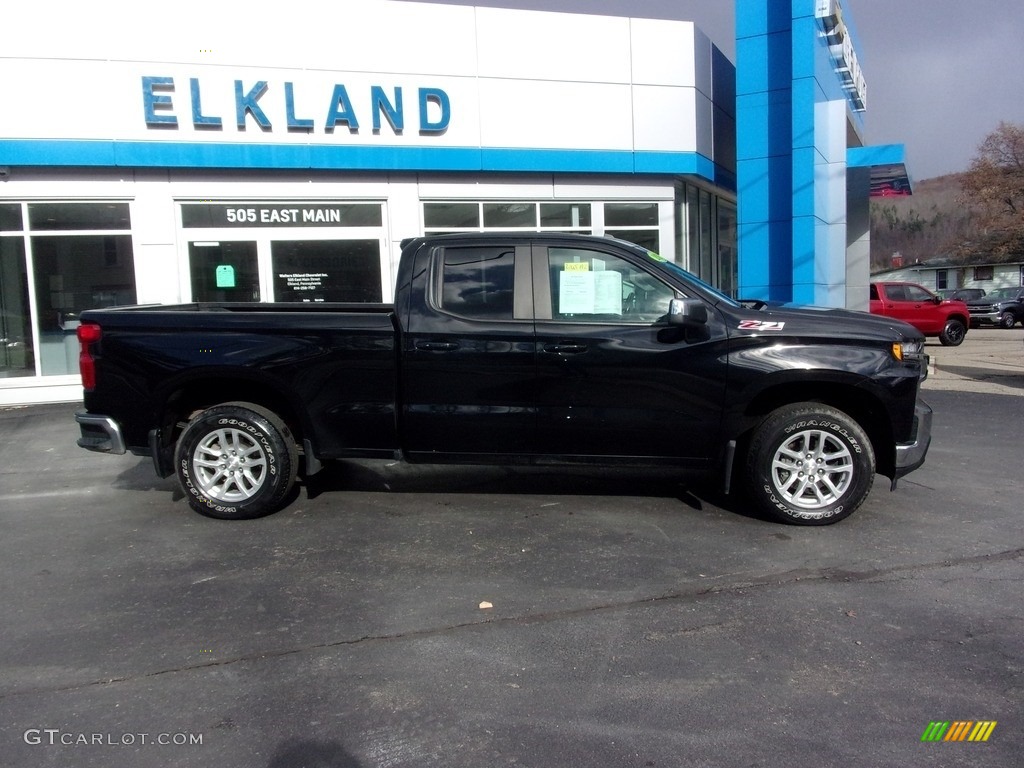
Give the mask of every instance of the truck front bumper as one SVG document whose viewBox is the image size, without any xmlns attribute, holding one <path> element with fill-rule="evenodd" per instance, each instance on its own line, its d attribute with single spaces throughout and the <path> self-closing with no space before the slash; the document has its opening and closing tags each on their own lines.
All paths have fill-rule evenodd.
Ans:
<svg viewBox="0 0 1024 768">
<path fill-rule="evenodd" d="M 127 452 L 126 446 L 120 426 L 112 418 L 78 411 L 75 416 L 76 420 L 80 426 L 81 436 L 77 442 L 78 446 L 90 450 L 103 453 L 123 454 Z"/>
<path fill-rule="evenodd" d="M 976 311 L 969 314 L 970 323 L 975 324 L 990 324 L 995 325 L 999 323 L 1000 318 L 1003 313 L 1000 309 L 989 311 Z"/>
<path fill-rule="evenodd" d="M 913 441 L 903 443 L 897 443 L 895 469 L 891 487 L 895 488 L 897 480 L 918 468 L 924 463 L 931 439 L 932 421 L 933 411 L 923 400 L 918 399 L 915 406 L 915 414 L 914 418 L 915 432 Z"/>
</svg>

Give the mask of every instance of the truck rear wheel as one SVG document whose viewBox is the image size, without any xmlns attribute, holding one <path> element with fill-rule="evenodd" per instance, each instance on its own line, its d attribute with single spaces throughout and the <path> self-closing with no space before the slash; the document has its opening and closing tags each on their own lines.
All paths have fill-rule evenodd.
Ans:
<svg viewBox="0 0 1024 768">
<path fill-rule="evenodd" d="M 872 445 L 863 430 L 852 418 L 832 407 L 810 402 L 784 406 L 771 413 L 754 432 L 747 457 L 747 481 L 752 498 L 764 512 L 783 522 L 801 525 L 824 525 L 838 522 L 853 513 L 863 502 L 871 490 L 875 472 L 875 460 Z"/>
<path fill-rule="evenodd" d="M 276 511 L 294 484 L 297 470 L 297 448 L 290 430 L 276 414 L 257 405 L 246 403 L 226 403 L 202 411 L 191 420 L 177 441 L 175 463 L 178 479 L 191 507 L 203 515 L 220 519 L 251 519 Z"/>
</svg>

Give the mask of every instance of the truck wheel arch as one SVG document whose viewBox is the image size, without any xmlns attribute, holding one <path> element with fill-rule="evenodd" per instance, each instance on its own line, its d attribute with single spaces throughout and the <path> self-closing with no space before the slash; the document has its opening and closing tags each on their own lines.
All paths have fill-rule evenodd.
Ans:
<svg viewBox="0 0 1024 768">
<path fill-rule="evenodd" d="M 268 382 L 250 377 L 239 377 L 228 375 L 205 375 L 200 379 L 188 381 L 168 382 L 164 392 L 158 394 L 158 401 L 164 404 L 159 420 L 164 444 L 173 454 L 174 446 L 186 425 L 199 413 L 209 408 L 230 402 L 254 405 L 272 412 L 286 424 L 298 445 L 303 445 L 303 439 L 310 435 L 309 426 L 302 419 L 303 410 L 295 405 L 279 388 Z"/>
<path fill-rule="evenodd" d="M 777 381 L 754 396 L 747 406 L 742 425 L 732 431 L 737 440 L 739 449 L 734 470 L 741 470 L 743 458 L 756 428 L 773 412 L 780 408 L 797 403 L 813 403 L 832 407 L 855 421 L 866 434 L 872 445 L 878 474 L 892 478 L 895 471 L 895 451 L 890 448 L 895 442 L 894 428 L 882 393 L 876 393 L 870 381 L 851 382 L 847 380 L 817 379 L 812 381 L 787 379 Z"/>
</svg>

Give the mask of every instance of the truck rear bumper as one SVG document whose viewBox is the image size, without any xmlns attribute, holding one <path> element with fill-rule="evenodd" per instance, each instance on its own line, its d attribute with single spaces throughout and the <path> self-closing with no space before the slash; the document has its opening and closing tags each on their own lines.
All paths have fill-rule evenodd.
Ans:
<svg viewBox="0 0 1024 768">
<path fill-rule="evenodd" d="M 930 445 L 933 410 L 922 400 L 918 399 L 915 408 L 915 433 L 913 441 L 896 444 L 896 463 L 895 472 L 892 480 L 894 488 L 898 479 L 920 467 L 923 463 Z"/>
<path fill-rule="evenodd" d="M 109 417 L 79 412 L 75 416 L 76 420 L 80 426 L 81 436 L 77 442 L 78 446 L 90 450 L 103 453 L 120 454 L 125 454 L 127 451 L 123 435 L 120 427 L 116 421 Z"/>
</svg>

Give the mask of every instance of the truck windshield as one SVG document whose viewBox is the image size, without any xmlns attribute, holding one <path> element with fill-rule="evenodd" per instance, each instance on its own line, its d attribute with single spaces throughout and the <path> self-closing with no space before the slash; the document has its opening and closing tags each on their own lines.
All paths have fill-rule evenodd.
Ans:
<svg viewBox="0 0 1024 768">
<path fill-rule="evenodd" d="M 637 248 L 645 253 L 648 258 L 659 263 L 663 268 L 681 278 L 685 281 L 696 285 L 705 292 L 711 295 L 717 300 L 733 307 L 741 306 L 737 301 L 713 286 L 707 283 L 685 269 L 652 251 Z"/>
</svg>

